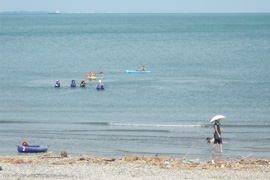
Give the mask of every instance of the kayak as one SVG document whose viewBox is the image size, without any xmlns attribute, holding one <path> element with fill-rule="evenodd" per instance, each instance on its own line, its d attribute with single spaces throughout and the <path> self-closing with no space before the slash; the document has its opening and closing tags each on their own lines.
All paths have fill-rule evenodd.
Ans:
<svg viewBox="0 0 270 180">
<path fill-rule="evenodd" d="M 46 152 L 48 150 L 48 146 L 32 145 L 30 146 L 18 146 L 17 148 L 18 152 L 24 153 L 25 152 Z"/>
<path fill-rule="evenodd" d="M 151 71 L 146 71 L 132 70 L 125 70 L 126 73 L 151 73 Z"/>
<path fill-rule="evenodd" d="M 89 80 L 96 80 L 96 76 L 95 76 L 90 77 L 89 75 Z"/>
</svg>

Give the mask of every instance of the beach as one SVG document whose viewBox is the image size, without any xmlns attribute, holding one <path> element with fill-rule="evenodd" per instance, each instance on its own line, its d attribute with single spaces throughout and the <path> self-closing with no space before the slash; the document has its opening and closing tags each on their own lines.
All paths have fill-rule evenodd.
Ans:
<svg viewBox="0 0 270 180">
<path fill-rule="evenodd" d="M 4 156 L 0 157 L 0 165 L 2 170 L 0 172 L 0 179 L 41 180 L 50 179 L 50 180 L 69 179 L 86 179 L 101 180 L 108 179 L 116 180 L 137 179 L 146 180 L 144 179 L 155 180 L 190 179 L 270 179 L 270 165 L 268 159 L 259 159 L 247 158 L 237 159 L 230 161 L 225 161 L 221 160 L 212 162 L 213 161 L 202 162 L 189 160 L 180 158 L 145 156 L 129 156 L 121 158 L 111 158 L 97 157 L 88 155 L 70 156 L 64 157 L 60 155 L 49 156 L 46 154 L 43 156 Z"/>
</svg>

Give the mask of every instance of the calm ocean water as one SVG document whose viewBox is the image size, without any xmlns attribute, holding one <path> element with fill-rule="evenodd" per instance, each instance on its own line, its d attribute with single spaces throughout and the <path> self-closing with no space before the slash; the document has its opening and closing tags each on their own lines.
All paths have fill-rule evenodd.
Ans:
<svg viewBox="0 0 270 180">
<path fill-rule="evenodd" d="M 190 152 L 190 157 L 206 159 L 210 158 L 212 145 L 205 142 L 206 137 L 213 137 L 214 127 L 208 122 L 217 113 L 228 117 L 221 122 L 223 141 L 229 142 L 223 146 L 224 156 L 231 157 L 246 156 L 253 152 L 253 157 L 270 157 L 270 14 L 69 14 L 51 15 L 47 14 L 31 15 L 2 15 L 0 17 L 0 77 L 1 81 L 0 126 L 1 144 L 0 155 L 17 155 L 16 146 L 26 141 L 30 144 L 38 144 L 49 145 L 49 150 L 56 153 L 64 150 L 69 153 L 108 156 L 123 156 L 133 154 L 156 154 L 182 157 L 194 143 L 194 146 Z M 86 88 L 70 88 L 70 83 L 73 78 L 78 84 L 90 71 L 104 73 L 97 78 L 102 79 L 106 90 L 98 92 L 95 88 L 97 81 L 87 81 Z M 135 70 L 144 65 L 152 74 L 126 74 L 123 70 Z M 59 79 L 62 83 L 61 89 L 54 89 L 54 83 Z M 215 152 L 219 153 L 219 146 Z"/>
</svg>

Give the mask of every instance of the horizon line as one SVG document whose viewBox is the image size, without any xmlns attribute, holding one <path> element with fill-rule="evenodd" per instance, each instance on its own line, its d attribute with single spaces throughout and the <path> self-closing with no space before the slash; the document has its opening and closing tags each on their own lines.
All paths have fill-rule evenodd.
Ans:
<svg viewBox="0 0 270 180">
<path fill-rule="evenodd" d="M 67 12 L 66 11 L 62 12 L 60 11 L 59 15 L 60 14 L 269 14 L 270 12 L 95 12 L 85 11 L 79 12 L 81 11 Z M 13 11 L 8 11 L 0 10 L 0 14 L 9 13 L 44 13 L 57 12 L 55 11 L 27 11 L 23 10 Z"/>
</svg>

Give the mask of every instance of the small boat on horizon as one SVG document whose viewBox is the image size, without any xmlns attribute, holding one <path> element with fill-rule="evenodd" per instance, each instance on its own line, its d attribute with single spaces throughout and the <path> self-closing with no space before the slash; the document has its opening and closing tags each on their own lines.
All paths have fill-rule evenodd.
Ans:
<svg viewBox="0 0 270 180">
<path fill-rule="evenodd" d="M 53 12 L 50 11 L 49 14 L 60 14 L 60 10 L 59 12 L 58 10 Z"/>
</svg>

